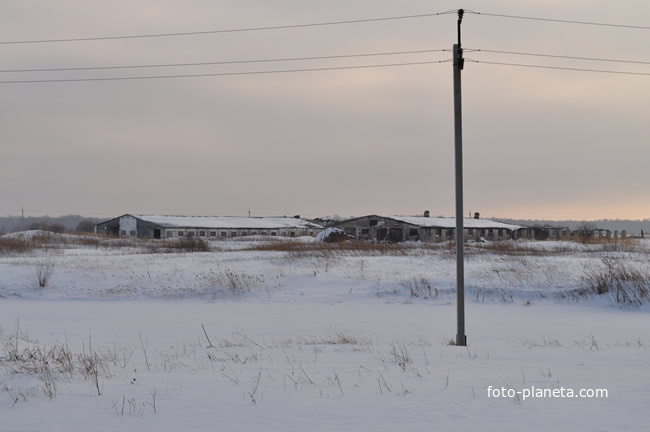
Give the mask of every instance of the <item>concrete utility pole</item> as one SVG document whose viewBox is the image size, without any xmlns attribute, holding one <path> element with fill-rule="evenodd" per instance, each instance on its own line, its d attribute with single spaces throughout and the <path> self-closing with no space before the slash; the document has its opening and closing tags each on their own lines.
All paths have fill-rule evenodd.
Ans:
<svg viewBox="0 0 650 432">
<path fill-rule="evenodd" d="M 455 181 L 456 203 L 456 251 L 457 309 L 457 325 L 456 346 L 466 346 L 464 306 L 464 238 L 463 203 L 463 177 L 462 154 L 462 117 L 461 94 L 461 71 L 464 65 L 463 53 L 461 46 L 461 25 L 464 13 L 464 9 L 459 9 L 457 26 L 458 36 L 458 43 L 453 46 L 453 74 L 454 96 L 455 142 Z"/>
</svg>

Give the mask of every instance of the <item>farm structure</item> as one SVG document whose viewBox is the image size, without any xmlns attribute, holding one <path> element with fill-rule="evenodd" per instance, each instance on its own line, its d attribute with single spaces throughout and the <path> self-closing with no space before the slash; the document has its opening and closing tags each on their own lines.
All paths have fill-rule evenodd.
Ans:
<svg viewBox="0 0 650 432">
<path fill-rule="evenodd" d="M 568 238 L 573 235 L 571 230 L 567 227 L 561 227 L 546 225 L 537 225 L 533 226 L 523 227 L 515 233 L 515 239 L 520 238 L 539 240 L 559 240 L 564 238 Z"/>
<path fill-rule="evenodd" d="M 322 230 L 321 226 L 297 217 L 241 217 L 219 216 L 215 217 L 201 216 L 157 216 L 125 214 L 116 218 L 95 225 L 95 233 L 126 237 L 148 238 L 153 239 L 187 237 L 193 236 L 208 239 L 220 239 L 256 235 L 295 237 L 304 236 L 313 236 Z"/>
<path fill-rule="evenodd" d="M 357 239 L 394 242 L 411 241 L 419 241 L 432 243 L 455 239 L 455 218 L 408 216 L 390 216 L 368 215 L 338 222 L 335 226 L 343 231 L 348 235 Z M 488 240 L 504 240 L 514 238 L 518 235 L 527 235 L 527 233 L 516 233 L 523 227 L 485 219 L 464 218 L 464 237 L 466 241 L 483 239 Z"/>
</svg>

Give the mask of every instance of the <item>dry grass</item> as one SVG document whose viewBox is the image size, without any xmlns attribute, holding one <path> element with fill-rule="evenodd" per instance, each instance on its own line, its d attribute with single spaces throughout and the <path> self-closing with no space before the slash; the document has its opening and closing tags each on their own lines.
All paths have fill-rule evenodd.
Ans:
<svg viewBox="0 0 650 432">
<path fill-rule="evenodd" d="M 499 255 L 518 256 L 544 256 L 574 253 L 577 251 L 568 245 L 564 246 L 557 246 L 549 248 L 541 248 L 531 247 L 529 243 L 521 243 L 513 241 L 497 241 L 499 242 L 479 243 L 474 243 L 466 249 L 468 254 L 475 253 L 490 253 Z"/>
<path fill-rule="evenodd" d="M 149 241 L 144 245 L 151 251 L 180 252 L 209 252 L 210 248 L 208 242 L 199 238 L 193 237 L 185 237 L 171 240 Z"/>
<path fill-rule="evenodd" d="M 128 238 L 118 238 L 104 235 L 76 234 L 59 234 L 44 232 L 29 236 L 22 236 L 0 237 L 0 256 L 23 254 L 35 252 L 87 247 L 109 249 L 131 249 L 146 253 L 207 252 L 211 250 L 207 241 L 194 237 L 164 240 L 159 240 Z"/>
<path fill-rule="evenodd" d="M 315 242 L 307 243 L 287 241 L 274 241 L 253 246 L 243 250 L 258 251 L 267 251 L 284 252 L 289 253 L 294 256 L 363 256 L 365 255 L 376 256 L 386 255 L 391 256 L 421 255 L 442 250 L 446 247 L 440 245 L 428 244 L 378 243 L 354 240 L 356 241 L 346 241 L 335 243 L 327 243 Z"/>
<path fill-rule="evenodd" d="M 15 335 L 2 342 L 2 347 L 5 355 L 0 355 L 0 366 L 4 367 L 8 373 L 16 375 L 37 375 L 41 381 L 41 390 L 50 400 L 57 396 L 57 382 L 63 380 L 68 381 L 78 374 L 91 383 L 98 395 L 102 395 L 101 377 L 109 375 L 107 362 L 110 356 L 93 350 L 89 342 L 89 351 L 74 355 L 66 343 L 58 344 L 48 347 L 30 339 L 21 333 L 17 323 Z M 20 399 L 15 397 L 14 404 Z M 23 400 L 27 399 L 23 396 Z"/>
<path fill-rule="evenodd" d="M 98 247 L 106 237 L 85 234 L 81 235 L 71 234 L 61 235 L 47 232 L 43 232 L 30 236 L 22 236 L 0 237 L 0 255 L 6 255 L 26 253 L 41 250 L 51 250 L 67 248 L 75 246 L 85 246 Z"/>
<path fill-rule="evenodd" d="M 582 241 L 577 238 L 564 239 L 565 244 L 555 244 L 550 247 L 535 247 L 532 241 L 521 242 L 517 241 L 502 241 L 483 243 L 473 243 L 466 247 L 465 252 L 468 256 L 474 253 L 491 253 L 499 255 L 516 256 L 545 256 L 562 255 L 582 253 L 586 252 L 591 253 L 619 251 L 634 252 L 639 250 L 640 244 L 638 240 L 629 238 L 618 239 L 594 238 L 588 241 Z M 538 241 L 537 243 L 541 245 L 546 241 Z"/>
<path fill-rule="evenodd" d="M 576 291 L 576 295 L 581 296 L 592 294 L 599 295 L 610 294 L 615 302 L 619 304 L 630 305 L 639 305 L 647 303 L 650 299 L 650 272 L 646 263 L 640 266 L 635 266 L 625 261 L 624 257 L 614 256 L 606 256 L 602 258 L 602 266 L 598 267 L 590 267 L 586 268 L 583 276 L 583 280 L 586 284 L 586 288 Z"/>
<path fill-rule="evenodd" d="M 435 287 L 432 281 L 425 277 L 418 277 L 414 276 L 401 282 L 400 285 L 409 290 L 411 297 L 418 297 L 429 298 L 438 297 L 439 291 L 437 287 Z"/>
<path fill-rule="evenodd" d="M 251 292 L 256 288 L 265 284 L 264 275 L 254 275 L 241 272 L 239 273 L 227 268 L 222 271 L 210 271 L 200 275 L 201 282 L 206 285 L 207 290 L 215 296 L 221 290 L 231 295 L 240 296 Z"/>
<path fill-rule="evenodd" d="M 594 241 L 589 244 L 597 244 L 602 246 L 602 250 L 611 252 L 613 251 L 630 252 L 634 252 L 639 250 L 640 246 L 639 240 L 627 237 L 627 238 L 610 239 L 604 238 L 595 239 Z"/>
<path fill-rule="evenodd" d="M 151 239 L 123 238 L 92 234 L 60 234 L 43 232 L 30 236 L 0 237 L 0 256 L 24 254 L 33 252 L 77 248 L 130 249 L 130 253 L 161 253 L 206 252 L 220 249 L 210 242 L 196 237 L 188 237 L 176 239 Z M 308 257 L 327 258 L 346 256 L 418 256 L 435 254 L 451 260 L 455 255 L 455 242 L 432 243 L 388 243 L 353 240 L 330 243 L 295 241 L 291 239 L 258 242 L 260 243 L 239 250 L 250 251 L 284 252 L 292 258 Z M 546 256 L 592 252 L 634 252 L 640 249 L 640 241 L 630 238 L 619 239 L 593 238 L 586 243 L 573 240 L 547 247 L 537 247 L 530 241 L 500 241 L 481 243 L 470 243 L 465 245 L 465 254 L 468 258 L 474 255 L 491 254 L 510 256 Z"/>
<path fill-rule="evenodd" d="M 30 242 L 28 242 L 21 238 L 7 237 L 0 237 L 0 255 L 5 255 L 23 253 L 28 252 L 34 249 L 34 245 Z"/>
</svg>

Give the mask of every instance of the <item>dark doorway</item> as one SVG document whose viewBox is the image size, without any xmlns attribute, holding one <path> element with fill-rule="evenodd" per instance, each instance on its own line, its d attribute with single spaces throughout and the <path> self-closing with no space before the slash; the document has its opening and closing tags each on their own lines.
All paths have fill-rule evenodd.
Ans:
<svg viewBox="0 0 650 432">
<path fill-rule="evenodd" d="M 161 230 L 159 229 L 154 229 L 153 232 L 153 238 L 156 239 L 160 239 L 161 237 Z"/>
<path fill-rule="evenodd" d="M 388 240 L 391 242 L 400 242 L 404 240 L 403 235 L 403 230 L 400 228 L 390 228 L 388 236 Z"/>
<path fill-rule="evenodd" d="M 377 240 L 380 241 L 396 242 L 400 242 L 404 240 L 403 235 L 403 230 L 400 228 L 392 228 L 388 229 L 384 228 L 379 228 L 381 229 L 377 229 Z"/>
</svg>

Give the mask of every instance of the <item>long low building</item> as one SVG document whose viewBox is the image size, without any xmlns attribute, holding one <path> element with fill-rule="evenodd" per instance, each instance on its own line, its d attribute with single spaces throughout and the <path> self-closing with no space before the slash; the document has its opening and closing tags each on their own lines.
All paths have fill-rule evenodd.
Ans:
<svg viewBox="0 0 650 432">
<path fill-rule="evenodd" d="M 357 239 L 395 242 L 408 241 L 437 242 L 451 240 L 455 240 L 456 223 L 455 218 L 404 216 L 390 216 L 368 215 L 338 222 L 334 226 L 343 230 L 348 235 Z M 477 240 L 482 238 L 486 240 L 502 240 L 520 237 L 519 231 L 523 227 L 485 219 L 464 218 L 464 240 Z"/>
<path fill-rule="evenodd" d="M 95 225 L 95 233 L 115 236 L 158 239 L 194 236 L 209 239 L 220 239 L 256 235 L 280 236 L 295 237 L 308 235 L 313 236 L 322 230 L 321 226 L 297 217 L 239 217 L 219 216 L 215 217 L 191 216 L 171 216 L 137 215 L 126 214 Z"/>
</svg>

